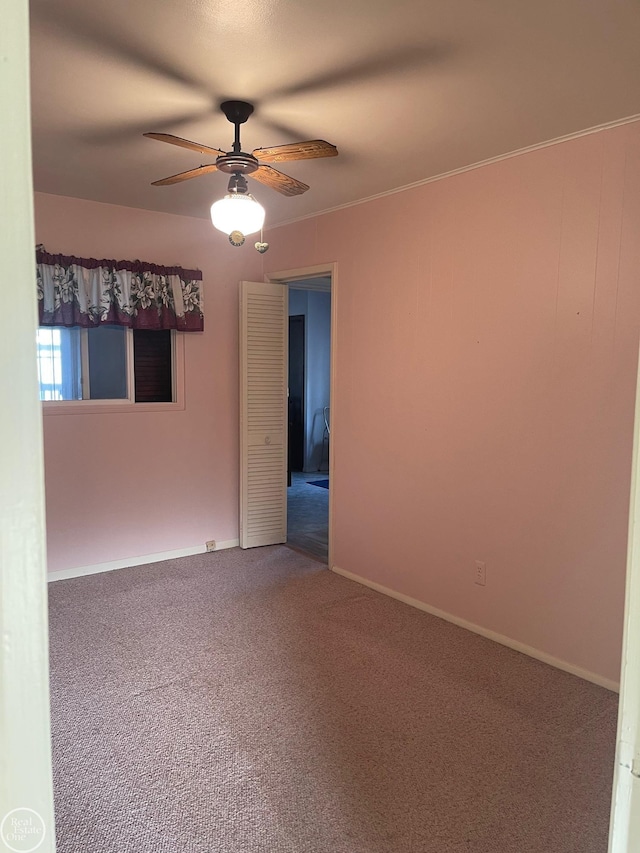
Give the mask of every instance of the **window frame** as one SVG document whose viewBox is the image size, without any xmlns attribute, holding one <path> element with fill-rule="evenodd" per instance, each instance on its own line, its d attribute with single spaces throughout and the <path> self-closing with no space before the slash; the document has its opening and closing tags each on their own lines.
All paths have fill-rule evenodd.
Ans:
<svg viewBox="0 0 640 853">
<path fill-rule="evenodd" d="M 135 402 L 135 388 L 133 340 L 133 328 L 126 328 L 127 379 L 127 397 L 122 399 L 93 400 L 89 399 L 77 400 L 41 400 L 43 415 L 95 414 L 141 412 L 181 411 L 185 409 L 184 380 L 184 333 L 179 333 L 175 330 L 171 330 L 171 354 L 172 392 L 173 402 Z M 81 351 L 83 374 L 83 394 L 85 390 L 84 375 L 88 376 L 88 339 L 87 330 L 83 328 L 81 338 Z"/>
</svg>

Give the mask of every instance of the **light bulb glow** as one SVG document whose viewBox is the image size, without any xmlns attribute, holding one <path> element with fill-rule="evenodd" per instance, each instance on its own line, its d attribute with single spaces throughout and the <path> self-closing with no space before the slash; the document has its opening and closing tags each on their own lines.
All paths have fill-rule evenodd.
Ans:
<svg viewBox="0 0 640 853">
<path fill-rule="evenodd" d="M 264 223 L 265 211 L 261 204 L 249 193 L 226 194 L 225 197 L 214 203 L 211 208 L 211 217 L 214 227 L 228 235 L 235 231 L 240 231 L 244 236 L 260 231 Z"/>
</svg>

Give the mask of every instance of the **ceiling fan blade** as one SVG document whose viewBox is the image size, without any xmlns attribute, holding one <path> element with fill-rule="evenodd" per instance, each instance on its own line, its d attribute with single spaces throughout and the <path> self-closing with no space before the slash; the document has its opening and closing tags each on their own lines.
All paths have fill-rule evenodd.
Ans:
<svg viewBox="0 0 640 853">
<path fill-rule="evenodd" d="M 253 155 L 261 161 L 270 163 L 338 156 L 338 151 L 335 146 L 323 140 L 311 140 L 307 141 L 257 149 L 253 151 Z"/>
<path fill-rule="evenodd" d="M 226 153 L 219 149 L 213 148 L 193 142 L 171 134 L 163 133 L 148 132 L 143 134 L 145 137 L 168 143 L 192 150 L 202 154 L 209 154 L 217 157 Z"/>
<path fill-rule="evenodd" d="M 172 65 L 167 59 L 167 51 L 139 33 L 132 27 L 110 26 L 96 8 L 91 9 L 89 4 L 63 2 L 54 4 L 47 0 L 34 0 L 30 5 L 32 25 L 56 29 L 72 36 L 74 42 L 90 47 L 92 53 L 110 57 L 170 81 L 185 85 L 192 91 L 207 92 L 209 88 L 206 78 L 199 79 L 190 73 L 183 72 L 178 64 Z"/>
<path fill-rule="evenodd" d="M 308 190 L 309 186 L 267 165 L 258 167 L 257 171 L 250 173 L 248 176 L 273 189 L 286 196 L 294 196 L 302 194 Z"/>
<path fill-rule="evenodd" d="M 170 117 L 166 115 L 158 120 L 143 119 L 133 122 L 126 121 L 118 122 L 112 121 L 107 125 L 82 132 L 82 138 L 90 143 L 105 144 L 127 142 L 133 138 L 143 134 L 147 127 L 154 124 L 168 127 L 173 130 L 179 129 L 181 125 L 191 124 L 211 117 L 211 109 L 195 110 L 176 113 Z"/>
<path fill-rule="evenodd" d="M 333 65 L 324 74 L 293 83 L 289 86 L 270 93 L 271 98 L 303 94 L 316 91 L 333 89 L 362 81 L 367 82 L 383 77 L 387 78 L 393 74 L 423 72 L 449 58 L 453 51 L 452 43 L 437 39 L 421 40 L 414 45 L 406 44 L 388 51 L 376 51 L 360 58 L 355 58 L 341 67 Z"/>
<path fill-rule="evenodd" d="M 217 170 L 216 164 L 211 164 L 209 165 L 205 165 L 156 181 L 152 182 L 152 186 L 165 186 L 170 185 L 194 178 Z"/>
</svg>

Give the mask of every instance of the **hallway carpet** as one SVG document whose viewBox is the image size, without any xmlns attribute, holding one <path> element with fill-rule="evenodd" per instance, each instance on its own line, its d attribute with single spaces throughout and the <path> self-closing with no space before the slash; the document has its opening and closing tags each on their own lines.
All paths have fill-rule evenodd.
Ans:
<svg viewBox="0 0 640 853">
<path fill-rule="evenodd" d="M 326 489 L 329 489 L 329 479 L 327 478 L 325 479 L 308 481 L 308 485 L 312 485 Z"/>
<path fill-rule="evenodd" d="M 310 481 L 317 480 L 319 474 L 292 472 L 292 484 L 287 490 L 287 544 L 296 549 L 316 558 L 326 564 L 328 559 L 329 490 L 310 486 Z"/>
<path fill-rule="evenodd" d="M 614 751 L 617 696 L 342 578 L 288 548 L 274 547 L 242 551 L 235 549 L 50 584 L 52 724 L 58 853 L 605 853 Z"/>
</svg>

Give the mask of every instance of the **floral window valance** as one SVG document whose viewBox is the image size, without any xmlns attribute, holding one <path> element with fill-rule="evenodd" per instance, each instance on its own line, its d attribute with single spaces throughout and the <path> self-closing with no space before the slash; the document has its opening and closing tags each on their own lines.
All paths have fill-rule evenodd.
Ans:
<svg viewBox="0 0 640 853">
<path fill-rule="evenodd" d="M 140 329 L 175 329 L 187 332 L 204 330 L 202 272 L 178 267 L 167 267 L 136 261 L 97 260 L 50 254 L 39 248 L 36 252 L 36 275 L 40 326 L 71 326 L 92 327 L 104 324 L 118 325 Z"/>
</svg>

